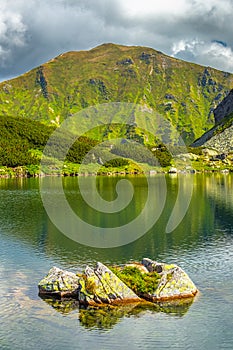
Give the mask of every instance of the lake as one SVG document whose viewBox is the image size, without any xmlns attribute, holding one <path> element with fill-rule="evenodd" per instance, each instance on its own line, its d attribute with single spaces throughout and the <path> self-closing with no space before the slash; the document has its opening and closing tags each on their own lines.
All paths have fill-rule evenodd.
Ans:
<svg viewBox="0 0 233 350">
<path fill-rule="evenodd" d="M 100 227 L 119 227 L 119 241 L 121 231 L 120 227 L 138 216 L 143 208 L 148 197 L 148 185 L 144 177 L 128 177 L 134 188 L 134 195 L 126 210 L 121 210 L 119 214 L 110 211 L 106 214 L 93 210 L 87 206 L 82 198 L 76 178 L 22 179 L 0 179 L 0 234 L 1 238 L 0 255 L 0 289 L 1 293 L 0 306 L 0 349 L 18 349 L 125 349 L 233 349 L 233 267 L 233 174 L 194 174 L 192 175 L 156 175 L 149 180 L 156 193 L 150 204 L 150 208 L 154 209 L 158 218 L 151 228 L 137 239 L 121 246 L 102 248 L 96 246 L 95 239 L 87 246 L 80 243 L 78 231 L 76 241 L 72 240 L 60 231 L 51 220 L 44 208 L 40 194 L 41 181 L 45 181 L 56 186 L 57 182 L 62 181 L 66 198 L 72 208 L 83 220 Z M 179 265 L 186 271 L 197 286 L 200 292 L 193 302 L 182 305 L 160 305 L 149 307 L 131 305 L 117 308 L 106 308 L 102 310 L 79 309 L 77 303 L 68 301 L 63 303 L 50 300 L 42 300 L 38 295 L 37 284 L 53 265 L 73 271 L 80 271 L 88 264 L 92 266 L 98 261 L 108 264 L 119 264 L 147 257 L 161 261 L 175 263 Z M 193 190 L 189 208 L 180 224 L 171 232 L 166 232 L 167 225 L 177 197 L 179 186 L 183 188 L 184 194 L 190 192 L 191 184 Z M 85 190 L 92 200 L 93 187 L 96 179 L 97 188 L 104 199 L 108 201 L 116 199 L 116 186 L 119 178 L 114 177 L 83 178 L 86 183 Z M 50 197 L 51 204 L 64 222 L 70 218 L 61 216 L 55 197 Z M 182 197 L 177 210 L 183 212 Z M 150 219 L 145 215 L 143 218 L 145 226 Z M 167 193 L 160 190 L 166 182 Z M 98 238 L 98 227 L 95 232 Z M 161 199 L 165 194 L 165 200 Z"/>
</svg>

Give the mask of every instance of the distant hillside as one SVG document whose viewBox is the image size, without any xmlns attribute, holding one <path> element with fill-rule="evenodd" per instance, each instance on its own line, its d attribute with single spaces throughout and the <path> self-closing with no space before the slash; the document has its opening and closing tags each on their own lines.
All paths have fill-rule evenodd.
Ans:
<svg viewBox="0 0 233 350">
<path fill-rule="evenodd" d="M 1 105 L 0 116 L 32 119 L 48 125 L 58 125 L 67 117 L 89 106 L 113 101 L 138 103 L 153 109 L 165 116 L 173 122 L 188 145 L 214 125 L 214 117 L 212 112 L 233 86 L 233 75 L 213 69 L 182 61 L 165 55 L 152 49 L 143 47 L 131 47 L 109 44 L 104 44 L 89 51 L 71 52 L 63 54 L 19 77 L 0 84 L 0 101 Z"/>
</svg>

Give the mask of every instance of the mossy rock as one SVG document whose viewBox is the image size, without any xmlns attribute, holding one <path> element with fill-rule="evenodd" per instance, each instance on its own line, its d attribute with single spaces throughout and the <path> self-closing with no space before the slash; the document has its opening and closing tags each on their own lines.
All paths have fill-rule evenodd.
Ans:
<svg viewBox="0 0 233 350">
<path fill-rule="evenodd" d="M 40 281 L 38 285 L 39 289 L 39 294 L 43 294 L 56 295 L 61 297 L 65 296 L 69 296 L 73 297 L 77 296 L 78 288 L 79 290 L 80 285 L 79 280 L 81 279 L 77 275 L 71 272 L 62 270 L 56 267 L 52 267 L 49 271 L 47 275 Z"/>
<path fill-rule="evenodd" d="M 118 278 L 116 274 L 104 265 L 102 263 L 98 262 L 94 270 L 89 267 L 86 268 L 83 278 L 82 282 L 82 287 L 79 292 L 79 300 L 83 303 L 91 305 L 102 303 L 109 304 L 113 304 L 129 302 L 137 302 L 141 300 L 122 280 Z"/>
<path fill-rule="evenodd" d="M 170 264 L 159 263 L 155 261 L 145 258 L 142 262 L 145 267 L 151 272 L 155 271 L 159 271 L 160 276 L 160 280 L 154 292 L 144 295 L 144 298 L 150 301 L 154 302 L 168 300 L 187 298 L 194 297 L 198 291 L 196 286 L 185 272 L 178 266 L 174 264 Z"/>
<path fill-rule="evenodd" d="M 161 277 L 158 273 L 154 271 L 150 272 L 146 272 L 142 269 L 144 265 L 135 264 L 131 264 L 133 265 L 127 265 L 122 268 L 113 268 L 113 272 L 130 288 L 139 296 L 142 297 L 146 294 L 153 293 L 157 287 L 160 281 Z"/>
</svg>

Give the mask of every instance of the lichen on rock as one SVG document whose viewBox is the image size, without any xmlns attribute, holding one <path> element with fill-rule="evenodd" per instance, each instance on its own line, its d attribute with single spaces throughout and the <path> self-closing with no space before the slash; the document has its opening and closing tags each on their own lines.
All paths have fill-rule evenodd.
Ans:
<svg viewBox="0 0 233 350">
<path fill-rule="evenodd" d="M 157 271 L 161 276 L 160 281 L 154 292 L 149 294 L 145 296 L 146 299 L 154 302 L 157 301 L 189 297 L 194 297 L 197 293 L 197 288 L 187 274 L 178 266 L 174 264 L 170 264 L 159 263 L 155 261 L 145 258 L 141 263 L 150 271 Z"/>
<path fill-rule="evenodd" d="M 66 296 L 76 296 L 78 290 L 80 286 L 79 282 L 80 278 L 75 274 L 74 273 L 63 270 L 56 267 L 52 267 L 49 271 L 47 275 L 40 281 L 38 285 L 40 294 L 53 294 L 61 296 L 61 297 Z"/>
<path fill-rule="evenodd" d="M 81 302 L 91 305 L 101 303 L 109 304 L 132 301 L 140 301 L 140 298 L 128 287 L 109 269 L 104 265 L 102 263 L 98 262 L 95 269 L 91 269 L 90 267 L 87 267 L 83 276 L 83 280 L 82 287 L 79 292 L 79 298 Z"/>
<path fill-rule="evenodd" d="M 84 273 L 82 287 L 79 292 L 79 296 L 80 302 L 85 303 L 90 305 L 98 303 L 110 303 L 109 297 L 107 292 L 104 288 L 102 282 L 98 277 L 93 269 L 88 266 L 87 266 Z"/>
</svg>

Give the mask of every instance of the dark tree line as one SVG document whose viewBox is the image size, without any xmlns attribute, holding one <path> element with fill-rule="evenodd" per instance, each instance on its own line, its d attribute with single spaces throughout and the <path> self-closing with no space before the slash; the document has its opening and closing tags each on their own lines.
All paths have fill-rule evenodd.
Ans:
<svg viewBox="0 0 233 350">
<path fill-rule="evenodd" d="M 24 118 L 17 119 L 12 117 L 2 116 L 0 118 L 0 165 L 11 167 L 21 166 L 40 163 L 40 159 L 31 152 L 31 150 L 36 150 L 43 151 L 44 148 L 48 140 L 55 128 L 43 124 L 36 121 Z M 66 160 L 75 163 L 80 163 L 88 151 L 98 143 L 98 142 L 83 136 L 76 140 L 67 153 Z M 64 148 L 70 140 L 71 134 L 62 134 L 57 138 L 57 142 L 54 142 L 51 150 L 54 155 L 58 155 L 58 159 Z"/>
</svg>

